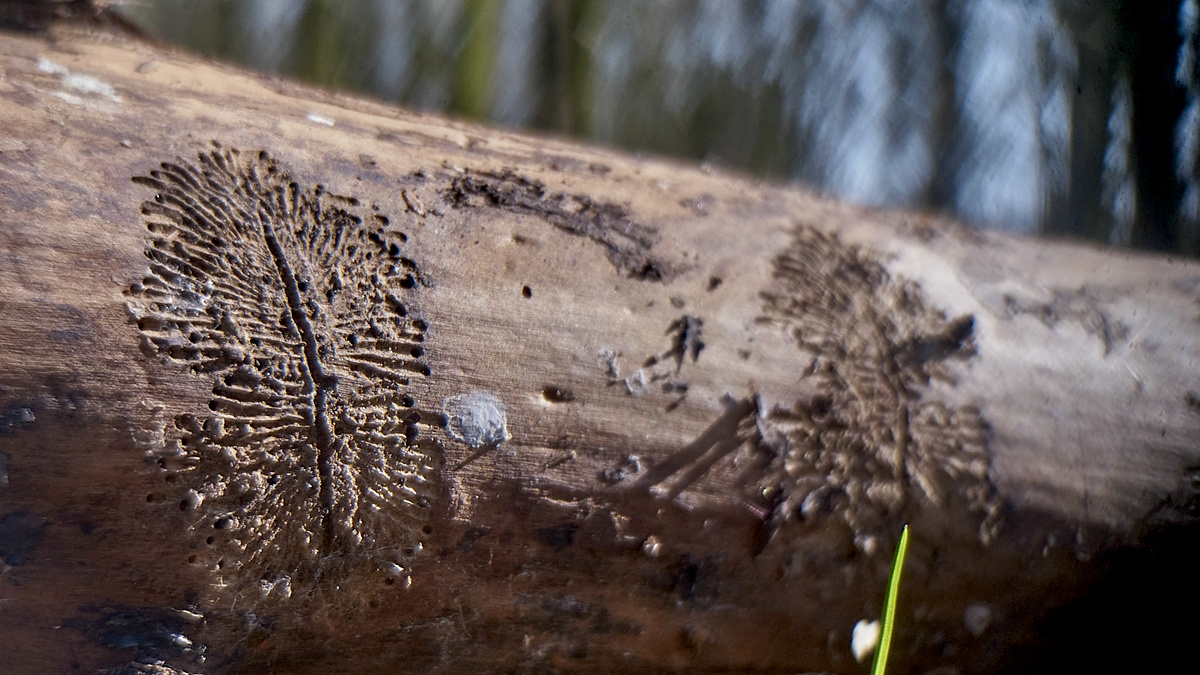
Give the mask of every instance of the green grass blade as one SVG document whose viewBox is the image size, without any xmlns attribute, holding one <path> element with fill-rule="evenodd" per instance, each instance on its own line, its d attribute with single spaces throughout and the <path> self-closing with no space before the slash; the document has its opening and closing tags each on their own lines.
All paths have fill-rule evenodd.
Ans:
<svg viewBox="0 0 1200 675">
<path fill-rule="evenodd" d="M 888 657 L 893 630 L 893 626 L 900 581 L 908 546 L 908 528 L 907 523 L 903 528 L 891 570 L 888 589 L 885 601 L 880 638 L 871 672 L 872 675 L 884 675 Z"/>
</svg>

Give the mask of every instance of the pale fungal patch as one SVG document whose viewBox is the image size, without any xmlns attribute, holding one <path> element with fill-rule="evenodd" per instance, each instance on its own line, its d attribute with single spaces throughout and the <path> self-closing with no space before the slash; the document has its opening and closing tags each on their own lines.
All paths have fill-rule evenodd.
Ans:
<svg viewBox="0 0 1200 675">
<path fill-rule="evenodd" d="M 507 429 L 506 412 L 504 404 L 495 394 L 485 391 L 475 391 L 470 393 L 447 397 L 443 403 L 443 409 L 447 422 L 447 428 L 452 436 L 473 448 L 494 447 L 512 438 Z"/>
<path fill-rule="evenodd" d="M 875 620 L 869 621 L 864 619 L 858 621 L 852 630 L 851 649 L 857 662 L 862 662 L 875 650 L 878 645 L 881 631 L 879 621 Z"/>
<path fill-rule="evenodd" d="M 62 77 L 62 84 L 67 88 L 85 94 L 96 95 L 104 97 L 115 102 L 121 101 L 112 86 L 92 76 L 72 73 Z"/>
<path fill-rule="evenodd" d="M 102 97 L 114 102 L 122 101 L 111 85 L 93 76 L 72 72 L 64 66 L 43 57 L 38 59 L 37 68 L 40 72 L 59 75 L 62 86 L 66 88 L 82 94 Z M 77 97 L 67 95 L 60 97 L 71 102 L 80 101 Z"/>
<path fill-rule="evenodd" d="M 69 73 L 68 69 L 62 65 L 42 57 L 37 60 L 37 68 L 40 72 L 61 75 L 65 75 Z"/>
</svg>

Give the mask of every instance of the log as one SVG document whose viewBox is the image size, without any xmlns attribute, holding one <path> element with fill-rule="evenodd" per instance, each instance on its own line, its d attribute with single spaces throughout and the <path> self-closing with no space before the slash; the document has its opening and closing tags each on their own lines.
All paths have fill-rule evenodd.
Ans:
<svg viewBox="0 0 1200 675">
<path fill-rule="evenodd" d="M 895 544 L 904 523 L 911 527 L 890 673 L 1050 672 L 1124 663 L 1150 669 L 1197 626 L 1165 612 L 1193 604 L 1200 424 L 1200 263 L 970 230 L 935 214 L 870 210 L 730 173 L 447 120 L 205 61 L 92 23 L 57 23 L 42 33 L 0 33 L 0 641 L 0 670 L 7 673 L 646 672 L 867 672 L 850 648 L 855 623 L 879 617 Z"/>
</svg>

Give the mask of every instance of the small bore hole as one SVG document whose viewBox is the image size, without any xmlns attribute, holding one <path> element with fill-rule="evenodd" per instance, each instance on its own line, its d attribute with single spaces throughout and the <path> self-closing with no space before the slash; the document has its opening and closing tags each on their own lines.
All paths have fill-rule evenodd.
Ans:
<svg viewBox="0 0 1200 675">
<path fill-rule="evenodd" d="M 554 403 L 564 403 L 573 401 L 575 397 L 572 391 L 563 387 L 553 386 L 548 386 L 543 389 L 541 394 L 544 400 Z"/>
<path fill-rule="evenodd" d="M 532 298 L 532 291 L 530 286 L 526 285 L 522 287 L 522 295 L 527 299 Z"/>
</svg>

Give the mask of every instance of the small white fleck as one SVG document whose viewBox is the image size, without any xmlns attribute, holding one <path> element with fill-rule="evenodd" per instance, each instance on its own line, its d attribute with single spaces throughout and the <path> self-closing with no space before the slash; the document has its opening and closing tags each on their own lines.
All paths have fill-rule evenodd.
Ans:
<svg viewBox="0 0 1200 675">
<path fill-rule="evenodd" d="M 615 380 L 620 378 L 616 355 L 610 348 L 603 348 L 599 350 L 597 357 L 597 365 L 601 368 L 606 370 L 609 378 Z"/>
<path fill-rule="evenodd" d="M 631 375 L 623 380 L 628 393 L 635 396 L 641 396 L 648 392 L 649 388 L 643 370 L 639 368 Z"/>
<path fill-rule="evenodd" d="M 176 609 L 175 612 L 179 618 L 189 623 L 197 623 L 203 620 L 204 616 L 202 614 L 191 611 L 190 610 Z"/>
<path fill-rule="evenodd" d="M 114 102 L 121 102 L 112 86 L 90 75 L 74 74 L 67 74 L 62 77 L 62 83 L 64 87 L 86 94 L 102 96 Z"/>
<path fill-rule="evenodd" d="M 201 505 L 203 501 L 203 496 L 193 489 L 189 489 L 185 494 L 181 502 L 181 506 L 189 510 L 194 509 Z"/>
<path fill-rule="evenodd" d="M 320 115 L 314 112 L 310 112 L 307 116 L 307 120 L 320 124 L 330 126 L 334 126 L 335 122 L 332 118 Z"/>
<path fill-rule="evenodd" d="M 448 397 L 443 401 L 443 411 L 447 419 L 447 428 L 452 436 L 474 448 L 496 446 L 512 438 L 507 429 L 505 405 L 497 396 L 488 391 L 476 391 L 465 394 Z"/>
<path fill-rule="evenodd" d="M 65 67 L 44 57 L 40 57 L 37 62 L 37 68 L 40 72 L 64 75 L 68 74 L 69 70 Z"/>
<path fill-rule="evenodd" d="M 105 97 L 114 102 L 122 101 L 112 86 L 93 76 L 75 73 L 71 73 L 66 67 L 43 57 L 38 59 L 37 68 L 40 72 L 59 75 L 63 86 L 80 93 Z M 79 104 L 83 101 L 77 97 L 60 92 L 57 95 L 64 100 L 74 104 Z"/>
<path fill-rule="evenodd" d="M 183 648 L 191 647 L 194 643 L 184 635 L 176 633 L 171 635 L 173 644 L 178 647 Z"/>
<path fill-rule="evenodd" d="M 873 556 L 879 550 L 878 539 L 876 536 L 867 534 L 859 534 L 855 536 L 855 545 L 862 551 L 869 556 Z"/>
<path fill-rule="evenodd" d="M 864 619 L 858 621 L 855 625 L 852 632 L 851 648 L 856 661 L 861 662 L 874 651 L 878 644 L 880 636 L 880 623 L 876 620 L 868 621 Z"/>
<path fill-rule="evenodd" d="M 642 547 L 644 553 L 650 557 L 658 557 L 662 550 L 662 544 L 657 536 L 651 535 L 644 540 Z"/>
<path fill-rule="evenodd" d="M 383 570 L 391 577 L 401 579 L 402 587 L 407 590 L 412 587 L 413 581 L 410 572 L 405 568 L 392 562 L 385 562 L 382 566 Z"/>
<path fill-rule="evenodd" d="M 987 629 L 991 623 L 993 618 L 993 614 L 992 610 L 988 605 L 980 603 L 975 603 L 967 607 L 964 612 L 964 624 L 968 631 L 976 637 L 980 637 Z"/>
<path fill-rule="evenodd" d="M 270 580 L 264 579 L 259 582 L 261 596 L 265 598 L 273 594 L 277 594 L 285 599 L 292 597 L 292 590 L 290 584 L 290 577 L 286 575 L 274 580 Z"/>
</svg>

